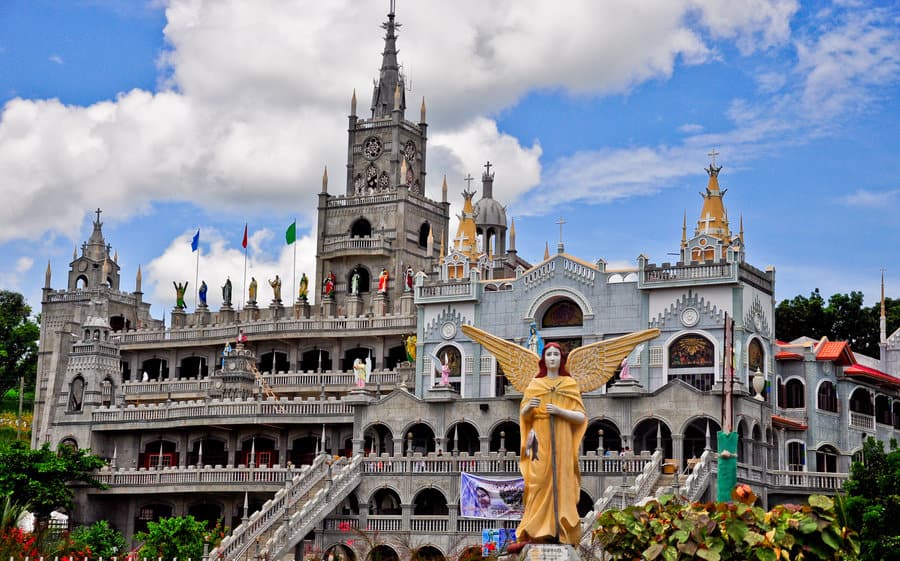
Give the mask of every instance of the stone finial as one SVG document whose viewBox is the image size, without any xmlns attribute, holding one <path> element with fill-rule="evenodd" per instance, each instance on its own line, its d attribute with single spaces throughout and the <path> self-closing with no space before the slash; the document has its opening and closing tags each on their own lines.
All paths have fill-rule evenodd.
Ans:
<svg viewBox="0 0 900 561">
<path fill-rule="evenodd" d="M 446 175 L 445 173 L 443 177 L 442 188 L 442 202 L 447 202 L 448 200 L 447 196 L 448 194 L 448 189 Z"/>
<path fill-rule="evenodd" d="M 135 292 L 138 293 L 142 292 L 142 272 L 141 267 L 139 264 L 136 275 L 135 288 Z"/>
<path fill-rule="evenodd" d="M 322 179 L 322 193 L 327 193 L 328 191 L 327 186 L 328 188 L 328 181 L 327 164 L 324 168 Z"/>
<path fill-rule="evenodd" d="M 51 288 L 51 263 L 49 259 L 48 260 L 47 267 L 45 273 L 45 283 L 44 288 Z"/>
<path fill-rule="evenodd" d="M 549 242 L 545 242 L 544 260 L 548 260 L 550 256 L 549 249 Z"/>
<path fill-rule="evenodd" d="M 434 241 L 433 233 L 433 229 L 429 226 L 429 230 L 427 238 L 426 249 L 426 253 L 428 257 L 433 257 Z"/>
<path fill-rule="evenodd" d="M 117 248 L 115 252 L 114 251 L 113 262 L 117 264 L 118 260 L 118 255 Z"/>
<path fill-rule="evenodd" d="M 73 248 L 73 258 L 72 256 L 73 261 L 77 259 L 77 248 Z"/>
<path fill-rule="evenodd" d="M 406 179 L 408 170 L 407 161 L 405 157 L 401 161 L 400 173 L 400 177 L 399 184 L 402 185 L 406 185 L 407 183 Z"/>
<path fill-rule="evenodd" d="M 420 123 L 425 123 L 426 121 L 426 105 L 424 96 L 423 96 L 421 105 L 420 114 Z"/>
<path fill-rule="evenodd" d="M 395 88 L 394 97 L 394 110 L 401 110 L 401 95 L 400 84 L 398 83 Z"/>
<path fill-rule="evenodd" d="M 516 238 L 515 221 L 512 217 L 511 224 L 509 234 L 509 252 L 515 252 L 516 250 L 515 246 L 516 242 Z"/>
<path fill-rule="evenodd" d="M 351 116 L 355 117 L 357 114 L 357 102 L 356 91 L 354 87 L 351 100 Z"/>
</svg>

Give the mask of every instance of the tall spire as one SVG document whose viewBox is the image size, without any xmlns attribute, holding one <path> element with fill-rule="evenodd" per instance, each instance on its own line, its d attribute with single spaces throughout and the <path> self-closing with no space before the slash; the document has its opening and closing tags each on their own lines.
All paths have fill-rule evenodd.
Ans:
<svg viewBox="0 0 900 561">
<path fill-rule="evenodd" d="M 515 221 L 512 217 L 511 224 L 509 234 L 509 252 L 516 252 L 516 238 Z"/>
<path fill-rule="evenodd" d="M 681 248 L 683 249 L 687 247 L 686 224 L 686 211 L 685 209 L 683 216 L 682 238 L 681 243 Z"/>
<path fill-rule="evenodd" d="M 397 30 L 401 25 L 395 22 L 395 4 L 392 0 L 388 19 L 381 27 L 386 30 L 382 62 L 379 78 L 374 88 L 371 109 L 373 118 L 390 116 L 391 112 L 394 107 L 394 96 L 395 92 L 399 87 L 400 97 L 398 105 L 401 111 L 405 110 L 405 90 L 397 59 L 398 50 L 396 46 Z"/>
</svg>

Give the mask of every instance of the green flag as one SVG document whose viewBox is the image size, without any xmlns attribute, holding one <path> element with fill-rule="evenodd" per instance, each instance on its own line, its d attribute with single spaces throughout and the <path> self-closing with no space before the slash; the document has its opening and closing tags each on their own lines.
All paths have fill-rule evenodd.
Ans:
<svg viewBox="0 0 900 561">
<path fill-rule="evenodd" d="M 287 228 L 285 235 L 286 242 L 288 245 L 293 244 L 296 240 L 296 220 Z"/>
</svg>

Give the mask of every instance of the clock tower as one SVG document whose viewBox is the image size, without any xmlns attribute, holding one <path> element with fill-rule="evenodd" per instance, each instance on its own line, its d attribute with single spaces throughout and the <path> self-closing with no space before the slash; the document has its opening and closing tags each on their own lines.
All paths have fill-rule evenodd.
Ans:
<svg viewBox="0 0 900 561">
<path fill-rule="evenodd" d="M 369 117 L 358 116 L 356 92 L 352 96 L 348 127 L 348 145 L 346 183 L 343 193 L 336 196 L 329 194 L 326 175 L 319 198 L 316 274 L 317 292 L 321 301 L 323 282 L 333 274 L 335 313 L 354 314 L 343 304 L 355 285 L 361 304 L 355 313 L 366 313 L 371 310 L 372 298 L 378 289 L 378 278 L 384 268 L 390 277 L 385 295 L 390 311 L 396 299 L 405 291 L 404 274 L 409 266 L 415 271 L 431 271 L 435 243 L 447 239 L 449 208 L 445 192 L 440 202 L 429 199 L 425 193 L 427 142 L 426 106 L 423 98 L 417 123 L 406 118 L 406 85 L 397 57 L 397 24 L 393 6 L 383 25 L 385 33 L 380 74 L 374 85 Z M 357 273 L 359 277 L 355 284 L 350 281 Z"/>
</svg>

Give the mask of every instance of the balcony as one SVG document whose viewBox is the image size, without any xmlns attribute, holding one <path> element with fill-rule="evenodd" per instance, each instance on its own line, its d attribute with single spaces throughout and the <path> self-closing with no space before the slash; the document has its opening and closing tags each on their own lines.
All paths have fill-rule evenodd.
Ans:
<svg viewBox="0 0 900 561">
<path fill-rule="evenodd" d="M 427 303 L 431 301 L 444 301 L 451 300 L 455 301 L 476 299 L 477 291 L 477 283 L 471 279 L 467 279 L 462 281 L 438 282 L 428 284 L 416 287 L 415 300 L 416 304 Z"/>
<path fill-rule="evenodd" d="M 206 466 L 200 467 L 186 466 L 157 469 L 115 469 L 105 468 L 94 474 L 95 479 L 109 487 L 111 492 L 116 494 L 161 493 L 182 493 L 189 489 L 193 492 L 220 492 L 235 491 L 235 486 L 248 487 L 254 490 L 274 492 L 283 487 L 285 483 L 299 473 L 298 468 L 275 465 L 271 467 L 250 467 L 242 466 Z M 103 493 L 96 490 L 92 493 Z"/>
<path fill-rule="evenodd" d="M 875 431 L 875 417 L 872 415 L 850 411 L 850 427 L 864 430 Z"/>
<path fill-rule="evenodd" d="M 648 288 L 660 286 L 675 286 L 701 283 L 708 284 L 715 284 L 737 282 L 737 264 L 725 262 L 707 263 L 682 263 L 672 264 L 664 263 L 660 266 L 652 264 L 642 264 L 639 271 L 639 288 Z"/>
<path fill-rule="evenodd" d="M 339 257 L 345 255 L 359 255 L 382 256 L 387 257 L 391 255 L 392 245 L 392 240 L 379 234 L 366 237 L 355 237 L 348 234 L 341 236 L 329 236 L 324 240 L 323 249 L 323 253 L 329 257 Z"/>
</svg>

